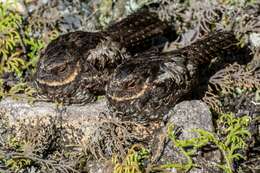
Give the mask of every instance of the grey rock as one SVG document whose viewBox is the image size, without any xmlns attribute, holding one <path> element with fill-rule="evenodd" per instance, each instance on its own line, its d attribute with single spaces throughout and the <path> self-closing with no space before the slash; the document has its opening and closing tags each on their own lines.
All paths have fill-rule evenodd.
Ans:
<svg viewBox="0 0 260 173">
<path fill-rule="evenodd" d="M 113 171 L 113 164 L 107 161 L 105 162 L 106 161 L 102 162 L 101 161 L 99 162 L 94 162 L 88 163 L 87 168 L 86 168 L 89 173 L 112 173 Z"/>
<path fill-rule="evenodd" d="M 10 122 L 14 122 L 20 119 L 31 118 L 41 117 L 48 116 L 56 116 L 57 114 L 57 107 L 54 103 L 46 102 L 36 102 L 32 104 L 27 101 L 29 100 L 25 99 L 13 100 L 14 99 L 8 97 L 0 101 L 0 112 L 3 111 L 6 113 L 10 120 Z M 80 105 L 75 105 L 67 106 L 65 107 L 66 111 L 65 110 L 62 116 L 67 119 L 78 121 L 91 119 L 92 118 L 98 118 L 99 114 L 108 111 L 108 109 L 104 98 L 96 102 L 85 105 L 84 106 Z"/>
<path fill-rule="evenodd" d="M 30 129 L 34 124 L 31 123 L 37 122 L 41 124 L 45 124 L 44 128 L 52 125 L 49 122 L 49 116 L 56 118 L 61 117 L 56 123 L 62 123 L 64 130 L 63 137 L 67 139 L 65 140 L 66 144 L 76 144 L 72 141 L 79 140 L 77 144 L 85 147 L 90 146 L 97 145 L 99 140 L 104 140 L 102 136 L 97 136 L 104 133 L 102 128 L 103 122 L 104 114 L 107 114 L 108 112 L 107 104 L 105 99 L 100 99 L 93 103 L 88 104 L 84 105 L 73 105 L 62 107 L 57 108 L 57 104 L 46 102 L 36 102 L 32 104 L 28 103 L 28 99 L 22 96 L 19 100 L 15 100 L 9 97 L 1 100 L 0 103 L 0 116 L 7 117 L 8 124 L 11 128 L 12 125 L 20 127 L 21 123 L 25 122 Z M 88 160 L 85 169 L 90 173 L 112 173 L 113 165 L 102 160 L 98 161 L 93 158 L 93 160 Z M 18 136 L 23 136 L 28 134 L 21 134 L 18 130 L 16 134 Z M 35 133 L 42 133 L 42 128 L 35 128 L 40 131 Z M 4 141 L 4 137 L 0 137 L 0 142 Z M 74 150 L 78 150 L 80 153 L 81 149 L 76 147 Z M 101 146 L 105 148 L 108 146 Z M 2 134 L 1 128 L 0 130 L 1 134 Z M 5 120 L 2 122 L 0 122 L 2 124 Z"/>
<path fill-rule="evenodd" d="M 21 121 L 29 125 L 36 121 L 40 121 L 40 124 L 48 124 L 51 116 L 53 119 L 57 119 L 57 122 L 68 125 L 66 128 L 75 128 L 80 130 L 84 134 L 81 140 L 87 143 L 92 143 L 96 142 L 97 138 L 101 138 L 98 136 L 94 136 L 103 132 L 102 126 L 104 117 L 103 115 L 108 114 L 108 110 L 105 99 L 99 100 L 96 102 L 85 105 L 84 106 L 80 105 L 74 105 L 63 107 L 58 108 L 54 103 L 44 102 L 37 102 L 32 104 L 28 103 L 27 99 L 14 100 L 10 98 L 4 98 L 0 103 L 0 115 L 4 115 L 7 118 L 10 125 L 18 125 Z M 73 140 L 73 137 L 68 137 L 72 140 Z"/>
<path fill-rule="evenodd" d="M 251 33 L 249 36 L 249 42 L 252 46 L 256 48 L 260 48 L 260 33 Z"/>
<path fill-rule="evenodd" d="M 121 122 L 114 119 L 107 107 L 106 100 L 101 98 L 96 101 L 96 102 L 84 105 L 73 105 L 57 108 L 57 104 L 46 102 L 36 102 L 32 104 L 28 103 L 28 99 L 21 95 L 22 98 L 15 100 L 11 98 L 5 98 L 0 101 L 0 125 L 4 123 L 7 127 L 14 127 L 13 134 L 22 138 L 29 136 L 27 132 L 31 130 L 33 134 L 43 134 L 35 136 L 42 136 L 36 140 L 37 146 L 44 146 L 49 139 L 44 137 L 45 133 L 53 135 L 57 133 L 51 130 L 53 123 L 62 126 L 62 143 L 69 145 L 72 147 L 73 152 L 80 153 L 84 148 L 84 152 L 88 153 L 90 158 L 87 162 L 85 169 L 90 173 L 112 173 L 113 168 L 113 164 L 104 162 L 105 159 L 111 158 L 110 154 L 119 149 L 124 149 L 125 145 L 130 146 L 130 144 L 120 145 L 116 142 L 121 142 L 122 138 L 127 139 L 133 137 L 128 134 L 126 124 L 120 124 Z M 6 136 L 0 136 L 0 143 L 6 140 Z M 26 134 L 24 131 L 20 131 L 21 127 L 26 128 Z M 6 132 L 4 131 L 0 128 L 1 135 Z M 119 137 L 115 134 L 119 132 Z"/>
<path fill-rule="evenodd" d="M 84 138 L 80 140 L 89 144 L 92 146 L 96 145 L 100 139 L 105 133 L 98 131 L 103 130 L 97 124 L 102 113 L 109 113 L 105 99 L 101 99 L 94 103 L 85 105 L 84 106 L 76 105 L 66 106 L 65 110 L 62 114 L 62 119 L 67 122 L 76 127 L 82 129 L 84 136 Z M 194 134 L 187 131 L 193 128 L 201 128 L 210 131 L 214 130 L 212 123 L 212 117 L 206 104 L 200 101 L 186 101 L 176 105 L 170 113 L 169 112 L 170 119 L 169 123 L 173 123 L 182 126 L 184 132 L 182 135 L 182 139 L 188 139 L 197 136 Z M 23 119 L 30 120 L 50 116 L 59 116 L 59 112 L 56 105 L 52 103 L 38 102 L 31 104 L 26 99 L 14 100 L 10 98 L 5 98 L 0 103 L 0 113 L 4 112 L 9 119 L 10 123 L 16 123 Z M 178 150 L 169 141 L 160 160 L 161 163 L 165 163 L 169 161 L 183 163 L 186 161 Z M 103 161 L 94 161 L 94 160 L 88 163 L 85 169 L 92 173 L 105 172 L 110 173 L 113 169 L 111 163 L 106 163 Z M 209 160 L 218 160 L 220 156 L 216 153 L 209 153 Z M 191 172 L 207 172 L 207 169 L 203 167 L 202 169 L 192 169 Z M 107 146 L 102 146 L 108 149 L 112 147 L 109 143 Z M 176 170 L 172 168 L 171 172 L 175 172 Z M 100 133 L 102 135 L 96 135 Z"/>
<path fill-rule="evenodd" d="M 189 139 L 195 137 L 197 135 L 189 130 L 196 129 L 203 129 L 207 131 L 213 132 L 214 130 L 213 122 L 211 113 L 208 107 L 204 102 L 198 100 L 194 100 L 192 101 L 185 101 L 178 104 L 174 107 L 174 109 L 169 112 L 169 123 L 173 123 L 175 125 L 182 127 L 183 131 L 183 132 L 180 137 L 180 139 Z"/>
<path fill-rule="evenodd" d="M 210 132 L 214 132 L 214 128 L 211 113 L 208 107 L 204 102 L 197 100 L 190 101 L 184 101 L 178 104 L 170 111 L 168 115 L 169 119 L 168 124 L 171 125 L 171 124 L 178 127 L 181 127 L 181 132 L 179 139 L 185 140 L 197 137 L 197 133 L 191 132 L 192 129 L 203 129 Z M 202 167 L 200 168 L 194 168 L 189 171 L 191 173 L 210 173 L 217 172 L 218 169 L 206 167 L 212 162 L 218 162 L 222 159 L 219 151 L 210 151 L 212 152 L 204 153 L 203 157 L 199 155 L 193 158 L 194 162 Z M 160 164 L 169 163 L 183 163 L 187 162 L 185 157 L 181 153 L 178 148 L 173 145 L 172 141 L 168 141 L 165 146 L 164 151 L 159 162 Z M 170 170 L 174 172 L 176 170 Z M 204 163 L 208 163 L 205 165 Z"/>
</svg>

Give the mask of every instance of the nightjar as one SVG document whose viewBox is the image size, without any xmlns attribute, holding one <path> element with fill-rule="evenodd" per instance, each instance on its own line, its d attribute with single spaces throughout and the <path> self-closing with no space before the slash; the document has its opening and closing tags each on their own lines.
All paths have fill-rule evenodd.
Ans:
<svg viewBox="0 0 260 173">
<path fill-rule="evenodd" d="M 114 73 L 110 82 L 108 83 L 107 88 L 106 95 L 110 109 L 115 112 L 120 112 L 121 120 L 129 120 L 137 122 L 145 123 L 164 120 L 167 113 L 176 103 L 184 99 L 195 89 L 202 78 L 200 71 L 201 68 L 206 68 L 215 57 L 225 58 L 225 54 L 228 52 L 234 52 L 239 49 L 237 45 L 238 41 L 232 32 L 220 31 L 209 34 L 208 36 L 185 47 L 174 51 L 158 53 L 153 54 L 148 52 L 138 55 L 134 58 L 125 62 L 118 66 Z"/>
<path fill-rule="evenodd" d="M 40 56 L 35 77 L 35 82 L 36 86 L 39 91 L 39 95 L 43 95 L 48 100 L 61 102 L 69 104 L 75 103 L 78 104 L 84 104 L 95 100 L 97 95 L 105 94 L 105 86 L 114 70 L 117 66 L 127 59 L 131 58 L 136 53 L 150 48 L 155 40 L 165 34 L 173 33 L 172 27 L 159 19 L 156 13 L 145 10 L 141 10 L 111 25 L 103 31 L 97 32 L 88 32 L 78 31 L 65 34 L 52 41 L 43 52 Z"/>
</svg>

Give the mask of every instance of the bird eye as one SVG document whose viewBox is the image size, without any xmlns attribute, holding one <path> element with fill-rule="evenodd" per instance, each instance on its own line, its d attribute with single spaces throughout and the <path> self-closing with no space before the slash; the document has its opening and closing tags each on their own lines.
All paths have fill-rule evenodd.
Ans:
<svg viewBox="0 0 260 173">
<path fill-rule="evenodd" d="M 132 88 L 133 87 L 135 86 L 135 81 L 130 81 L 132 82 L 128 83 L 128 87 Z"/>
<path fill-rule="evenodd" d="M 55 74 L 59 72 L 61 73 L 65 71 L 66 69 L 66 64 L 61 64 L 63 65 L 55 66 L 55 67 L 51 69 L 51 73 Z"/>
<path fill-rule="evenodd" d="M 63 65 L 58 67 L 58 71 L 60 72 L 64 72 L 66 69 L 66 65 L 65 64 Z"/>
</svg>

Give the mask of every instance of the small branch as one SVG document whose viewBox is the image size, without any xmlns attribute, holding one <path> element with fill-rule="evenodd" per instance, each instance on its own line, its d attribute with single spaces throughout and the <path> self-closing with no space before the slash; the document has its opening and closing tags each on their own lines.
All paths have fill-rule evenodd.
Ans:
<svg viewBox="0 0 260 173">
<path fill-rule="evenodd" d="M 26 47 L 26 46 L 23 39 L 25 38 L 25 36 L 22 26 L 20 24 L 16 23 L 19 28 L 18 32 L 19 36 L 19 38 L 21 45 L 24 55 L 24 60 L 25 60 L 29 59 L 27 57 L 27 52 L 28 54 Z"/>
</svg>

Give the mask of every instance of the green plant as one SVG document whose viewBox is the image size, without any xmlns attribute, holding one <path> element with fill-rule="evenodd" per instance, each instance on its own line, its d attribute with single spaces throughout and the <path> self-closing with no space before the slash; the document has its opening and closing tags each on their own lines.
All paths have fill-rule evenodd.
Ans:
<svg viewBox="0 0 260 173">
<path fill-rule="evenodd" d="M 27 85 L 28 84 L 24 82 L 20 82 L 13 86 L 10 90 L 6 91 L 1 87 L 3 83 L 3 80 L 0 79 L 0 98 L 6 97 L 9 96 L 13 98 L 13 99 L 17 99 L 21 97 L 15 94 L 19 93 L 24 92 L 30 99 L 29 101 L 33 101 L 31 99 L 33 99 L 33 93 L 37 92 L 35 90 L 35 89 Z"/>
<path fill-rule="evenodd" d="M 25 37 L 24 42 L 29 48 L 27 55 L 29 57 L 29 61 L 26 65 L 26 68 L 29 68 L 31 65 L 33 69 L 35 69 L 37 61 L 38 61 L 39 56 L 38 56 L 41 49 L 45 47 L 45 44 L 42 39 L 38 39 L 31 36 L 33 32 L 31 28 L 30 27 L 26 27 L 25 32 Z M 56 38 L 55 36 L 53 39 Z M 53 36 L 54 35 L 50 36 L 53 37 Z"/>
<path fill-rule="evenodd" d="M 10 151 L 14 151 L 13 152 L 7 153 L 3 152 L 3 150 L 0 150 L 0 163 L 4 163 L 2 164 L 9 168 L 9 170 L 16 172 L 29 166 L 32 164 L 32 160 L 28 158 L 24 157 L 20 157 L 23 155 L 21 154 L 19 158 L 19 155 L 15 152 L 23 153 L 25 150 L 24 146 L 27 146 L 16 139 L 16 138 L 13 137 L 14 138 L 9 138 L 6 142 L 6 144 Z M 16 153 L 16 155 L 13 154 Z"/>
<path fill-rule="evenodd" d="M 245 149 L 247 146 L 246 141 L 251 135 L 247 128 L 250 122 L 250 117 L 246 116 L 241 117 L 239 118 L 235 118 L 234 115 L 230 114 L 224 114 L 219 118 L 218 123 L 219 128 L 218 135 L 221 136 L 225 136 L 224 141 L 220 141 L 215 138 L 212 138 L 212 139 L 218 148 L 219 148 L 223 155 L 225 159 L 226 164 L 218 166 L 223 169 L 226 172 L 232 172 L 232 165 L 235 159 L 236 160 L 243 159 L 244 157 L 237 151 Z"/>
<path fill-rule="evenodd" d="M 168 129 L 168 135 L 171 140 L 173 143 L 180 151 L 186 159 L 188 161 L 185 163 L 172 163 L 158 166 L 162 169 L 174 168 L 188 172 L 191 168 L 196 166 L 193 162 L 192 158 L 191 156 L 195 154 L 199 148 L 201 148 L 204 144 L 210 142 L 207 140 L 200 141 L 199 138 L 194 138 L 190 140 L 181 140 L 177 139 L 176 132 L 174 132 L 174 128 L 173 126 L 169 126 Z M 190 150 L 188 151 L 184 148 L 192 146 L 193 148 Z"/>
<path fill-rule="evenodd" d="M 8 10 L 8 5 L 9 7 L 8 0 L 7 3 L 0 3 L 0 34 L 1 32 L 0 39 L 0 52 L 1 62 L 0 75 L 1 75 L 6 72 L 15 72 L 17 76 L 21 76 L 21 72 L 25 64 L 24 60 L 18 57 L 22 53 L 21 50 L 16 51 L 16 47 L 20 42 L 20 36 L 18 31 L 20 26 L 22 22 L 22 17 L 19 15 Z"/>
<path fill-rule="evenodd" d="M 128 151 L 128 152 L 125 158 L 122 162 L 119 162 L 117 157 L 114 157 L 113 159 L 113 163 L 115 164 L 113 173 L 142 173 L 144 168 L 143 167 L 143 161 L 148 158 L 149 155 L 148 150 L 138 145 L 133 145 Z"/>
<path fill-rule="evenodd" d="M 198 133 L 198 137 L 187 140 L 179 140 L 176 136 L 173 131 L 173 127 L 170 125 L 168 132 L 170 138 L 175 146 L 179 148 L 182 153 L 187 159 L 187 163 L 183 164 L 169 164 L 159 166 L 165 169 L 166 168 L 175 168 L 183 170 L 187 172 L 189 170 L 193 167 L 197 165 L 193 163 L 191 156 L 195 154 L 201 147 L 205 146 L 210 143 L 216 146 L 222 154 L 224 158 L 224 163 L 217 163 L 216 165 L 220 168 L 227 173 L 233 173 L 233 164 L 235 160 L 243 159 L 244 158 L 238 151 L 244 150 L 247 146 L 246 141 L 251 135 L 247 128 L 251 119 L 248 116 L 236 117 L 232 114 L 224 114 L 220 116 L 217 122 L 218 128 L 217 134 L 200 129 L 195 129 L 191 131 Z M 189 150 L 186 149 L 188 146 Z"/>
<path fill-rule="evenodd" d="M 26 73 L 30 75 L 35 71 L 36 64 L 38 60 L 38 56 L 40 51 L 45 45 L 41 37 L 36 37 L 32 35 L 33 31 L 32 26 L 24 22 L 25 19 L 18 13 L 11 11 L 10 8 L 11 2 L 7 1 L 0 4 L 0 99 L 7 96 L 12 96 L 18 93 L 24 93 L 30 96 L 35 92 L 31 87 L 27 85 L 25 78 Z M 5 80 L 3 77 L 7 74 L 15 77 L 15 82 L 10 86 L 4 87 Z"/>
</svg>

